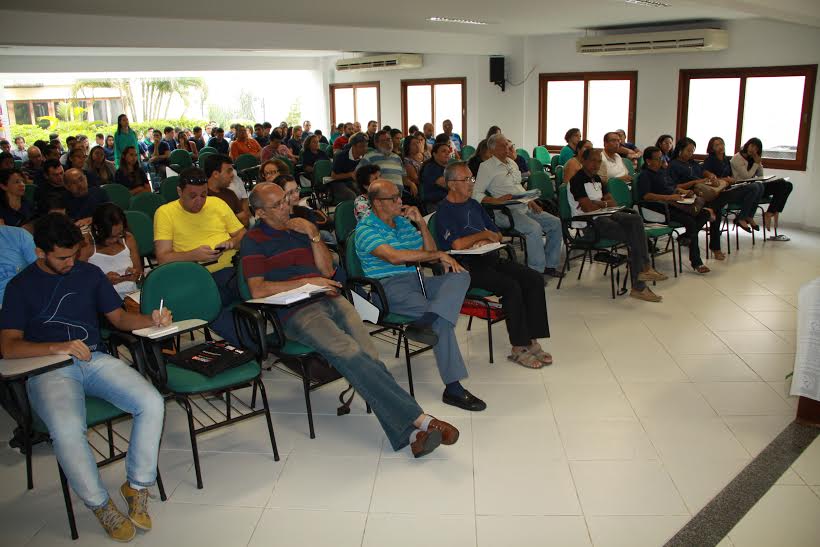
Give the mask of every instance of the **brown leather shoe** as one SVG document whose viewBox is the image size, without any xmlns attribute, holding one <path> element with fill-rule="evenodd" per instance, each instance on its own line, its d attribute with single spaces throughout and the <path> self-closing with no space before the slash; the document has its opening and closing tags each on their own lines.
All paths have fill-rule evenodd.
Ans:
<svg viewBox="0 0 820 547">
<path fill-rule="evenodd" d="M 441 443 L 445 445 L 452 445 L 456 443 L 459 438 L 459 430 L 451 424 L 437 419 L 433 417 L 433 418 L 428 425 L 428 432 L 435 430 L 441 434 Z"/>
<path fill-rule="evenodd" d="M 415 458 L 420 458 L 434 451 L 441 443 L 442 438 L 441 434 L 438 430 L 424 431 L 418 430 L 416 440 L 410 444 L 411 450 Z"/>
</svg>

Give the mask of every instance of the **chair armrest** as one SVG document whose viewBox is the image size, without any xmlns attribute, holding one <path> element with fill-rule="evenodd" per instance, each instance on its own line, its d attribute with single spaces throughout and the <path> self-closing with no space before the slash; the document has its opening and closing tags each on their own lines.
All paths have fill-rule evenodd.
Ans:
<svg viewBox="0 0 820 547">
<path fill-rule="evenodd" d="M 260 311 L 250 306 L 243 304 L 237 304 L 233 309 L 234 322 L 236 331 L 239 339 L 243 347 L 255 350 L 257 360 L 260 364 L 268 352 L 266 333 L 266 318 Z"/>
<path fill-rule="evenodd" d="M 361 277 L 352 277 L 347 279 L 344 288 L 345 295 L 352 304 L 353 298 L 351 294 L 356 287 L 368 287 L 373 292 L 375 292 L 380 301 L 379 310 L 379 316 L 378 321 L 381 322 L 390 313 L 388 301 L 383 287 L 379 281 L 373 278 Z"/>
<path fill-rule="evenodd" d="M 643 208 L 645 205 L 648 209 L 659 214 L 663 214 L 665 217 L 665 223 L 671 223 L 670 207 L 668 203 L 659 201 L 641 200 L 636 203 L 638 207 L 639 213 L 644 221 Z M 649 204 L 662 206 L 663 212 L 656 211 L 650 207 L 648 207 Z"/>
</svg>

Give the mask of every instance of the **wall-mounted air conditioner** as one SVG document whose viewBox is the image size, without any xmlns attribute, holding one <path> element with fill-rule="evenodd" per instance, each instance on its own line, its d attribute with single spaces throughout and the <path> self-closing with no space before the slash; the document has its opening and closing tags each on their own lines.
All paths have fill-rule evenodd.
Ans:
<svg viewBox="0 0 820 547">
<path fill-rule="evenodd" d="M 728 48 L 728 31 L 719 29 L 695 29 L 686 30 L 632 34 L 615 34 L 581 38 L 576 41 L 577 53 L 593 55 L 625 55 L 688 52 L 719 51 Z"/>
<path fill-rule="evenodd" d="M 422 59 L 422 55 L 418 54 L 388 54 L 384 55 L 368 56 L 341 59 L 336 62 L 336 71 L 377 71 L 382 70 L 415 69 L 423 67 Z"/>
</svg>

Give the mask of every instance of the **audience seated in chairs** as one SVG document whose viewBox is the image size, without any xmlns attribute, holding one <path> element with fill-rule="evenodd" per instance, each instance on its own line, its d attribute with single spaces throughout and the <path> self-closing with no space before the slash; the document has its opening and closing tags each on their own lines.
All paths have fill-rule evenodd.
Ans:
<svg viewBox="0 0 820 547">
<path fill-rule="evenodd" d="M 102 351 L 98 315 L 102 314 L 118 329 L 125 331 L 172 323 L 170 310 L 155 310 L 151 316 L 124 311 L 120 297 L 99 267 L 75 260 L 83 237 L 77 227 L 63 214 L 48 214 L 36 223 L 34 233 L 38 259 L 8 283 L 0 316 L 0 344 L 5 359 L 67 354 L 74 360 L 72 365 L 38 375 L 29 379 L 26 386 L 30 406 L 48 427 L 57 459 L 75 493 L 96 516 L 110 538 L 127 542 L 135 536 L 135 526 L 150 531 L 151 521 L 148 511 L 148 488 L 156 482 L 158 453 L 164 418 L 164 400 L 158 391 L 133 368 Z M 85 396 L 99 397 L 134 416 L 126 464 L 126 480 L 119 489 L 128 506 L 128 516 L 122 514 L 114 504 L 101 478 L 86 435 Z M 50 321 L 59 313 L 61 322 Z"/>
<path fill-rule="evenodd" d="M 368 197 L 369 185 L 380 178 L 381 172 L 378 165 L 372 164 L 356 170 L 356 178 L 357 186 L 362 189 L 362 194 L 356 197 L 353 207 L 354 215 L 357 222 L 361 221 L 365 217 L 371 213 L 371 205 Z"/>
<path fill-rule="evenodd" d="M 217 127 L 212 130 L 212 137 L 207 141 L 207 146 L 216 149 L 218 153 L 229 155 L 229 142 L 225 138 L 225 132 L 223 128 Z"/>
<path fill-rule="evenodd" d="M 646 284 L 646 281 L 659 281 L 668 279 L 667 276 L 654 270 L 651 266 L 647 245 L 647 240 L 642 219 L 634 211 L 626 209 L 608 215 L 596 216 L 590 219 L 594 229 L 601 238 L 610 239 L 626 244 L 629 256 L 632 287 L 630 297 L 650 302 L 660 302 L 663 298 L 655 294 Z M 588 149 L 583 154 L 583 167 L 570 181 L 568 197 L 573 216 L 580 215 L 609 207 L 617 206 L 617 202 L 607 190 L 607 185 L 598 174 L 602 163 L 602 154 L 600 150 Z"/>
<path fill-rule="evenodd" d="M 616 132 L 620 139 L 620 146 L 618 150 L 618 154 L 625 158 L 635 161 L 642 156 L 643 151 L 633 143 L 627 141 L 626 132 L 622 129 L 618 129 Z"/>
<path fill-rule="evenodd" d="M 617 178 L 629 182 L 633 181 L 623 159 L 618 152 L 621 146 L 621 139 L 617 132 L 609 132 L 604 135 L 604 147 L 601 155 L 602 161 L 600 170 L 598 173 L 602 181 L 605 182 L 610 178 Z"/>
<path fill-rule="evenodd" d="M 31 233 L 27 230 L 19 227 L 0 224 L 0 308 L 2 305 L 4 290 L 11 279 L 37 259 L 34 242 Z"/>
<path fill-rule="evenodd" d="M 277 176 L 273 182 L 284 191 L 288 204 L 291 216 L 294 218 L 301 218 L 310 222 L 316 226 L 324 242 L 331 245 L 336 245 L 336 239 L 334 235 L 331 231 L 333 228 L 333 223 L 325 213 L 318 209 L 314 209 L 306 205 L 300 205 L 300 196 L 299 187 L 292 175 L 285 174 Z"/>
<path fill-rule="evenodd" d="M 330 159 L 327 154 L 323 150 L 319 148 L 319 136 L 315 135 L 310 135 L 304 142 L 304 146 L 302 158 L 302 168 L 304 173 L 311 179 L 315 162 L 321 160 L 328 160 Z"/>
<path fill-rule="evenodd" d="M 160 181 L 166 179 L 166 168 L 169 164 L 168 159 L 170 155 L 171 149 L 168 143 L 162 139 L 162 132 L 156 128 L 153 133 L 153 146 L 149 148 L 148 159 L 149 164 Z"/>
<path fill-rule="evenodd" d="M 668 165 L 671 160 L 671 154 L 674 147 L 674 138 L 670 135 L 664 134 L 659 136 L 656 142 L 655 146 L 660 149 L 662 154 L 661 158 L 663 167 L 668 169 Z"/>
<path fill-rule="evenodd" d="M 664 214 L 668 210 L 669 220 L 681 224 L 685 229 L 685 233 L 678 238 L 678 243 L 686 243 L 689 248 L 689 257 L 692 268 L 698 273 L 704 274 L 710 271 L 702 262 L 698 240 L 698 235 L 700 231 L 715 213 L 710 208 L 704 208 L 704 202 L 701 197 L 696 197 L 693 191 L 679 188 L 671 179 L 667 170 L 662 165 L 662 152 L 656 147 L 650 146 L 643 153 L 644 165 L 637 181 L 639 195 L 641 200 L 656 203 L 650 203 L 643 205 L 654 211 Z M 695 199 L 694 203 L 688 205 L 678 203 L 683 198 Z M 669 208 L 664 208 L 662 204 L 666 204 Z"/>
<path fill-rule="evenodd" d="M 120 161 L 120 165 L 114 176 L 114 182 L 125 186 L 129 191 L 131 195 L 136 195 L 145 192 L 150 192 L 151 188 L 149 180 L 147 175 L 140 165 L 136 149 L 131 146 L 124 148 Z"/>
<path fill-rule="evenodd" d="M 207 178 L 208 195 L 219 198 L 225 202 L 243 225 L 247 228 L 250 218 L 250 213 L 247 200 L 243 202 L 230 187 L 236 174 L 230 157 L 220 154 L 211 154 L 206 157 L 204 163 L 204 171 Z"/>
<path fill-rule="evenodd" d="M 420 188 L 422 184 L 420 175 L 422 166 L 425 160 L 424 152 L 426 149 L 426 143 L 422 135 L 408 135 L 404 140 L 402 152 L 403 161 L 408 180 L 414 183 Z"/>
<path fill-rule="evenodd" d="M 94 186 L 100 186 L 115 182 L 116 170 L 115 165 L 105 159 L 105 154 L 101 147 L 95 146 L 90 151 L 83 167 L 89 179 L 94 179 Z M 125 151 L 124 148 L 119 159 L 122 164 L 122 155 Z"/>
<path fill-rule="evenodd" d="M 764 177 L 763 165 L 761 156 L 763 148 L 761 140 L 757 138 L 751 138 L 746 142 L 738 153 L 733 156 L 730 162 L 732 174 L 736 179 L 741 180 L 758 177 Z M 784 208 L 787 200 L 793 188 L 793 184 L 789 181 L 782 178 L 762 182 L 763 188 L 763 196 L 769 198 L 769 206 L 764 215 L 765 230 L 769 231 L 773 225 L 777 227 L 780 213 Z M 771 239 L 779 241 L 789 241 L 788 236 L 778 234 Z"/>
<path fill-rule="evenodd" d="M 388 180 L 397 186 L 405 196 L 412 196 L 414 199 L 419 193 L 418 186 L 407 178 L 406 171 L 401 157 L 393 152 L 392 147 L 392 143 L 389 131 L 380 130 L 375 133 L 373 140 L 376 150 L 370 151 L 365 154 L 357 165 L 357 169 L 370 164 L 376 164 L 380 167 L 382 179 Z"/>
<path fill-rule="evenodd" d="M 562 183 L 569 184 L 569 183 L 574 175 L 583 168 L 582 164 L 584 151 L 593 147 L 591 141 L 584 139 L 580 139 L 575 146 L 576 153 L 564 163 L 562 174 Z"/>
<path fill-rule="evenodd" d="M 729 158 L 725 155 L 725 143 L 723 139 L 719 137 L 711 137 L 708 143 L 706 150 L 707 156 L 702 165 L 703 172 L 706 177 L 711 175 L 717 178 L 726 181 L 730 186 L 739 180 L 733 177 L 732 169 Z M 740 226 L 746 233 L 751 233 L 752 229 L 759 231 L 759 227 L 754 220 L 754 215 L 758 201 L 763 193 L 763 185 L 759 182 L 755 182 L 748 185 L 754 188 L 758 195 L 757 200 L 751 207 L 751 211 L 747 217 L 742 217 L 737 220 L 736 225 Z"/>
<path fill-rule="evenodd" d="M 27 154 L 28 160 L 24 162 L 22 167 L 23 173 L 29 184 L 38 184 L 42 182 L 44 178 L 43 167 L 45 159 L 41 150 L 37 146 L 32 146 L 27 149 Z"/>
<path fill-rule="evenodd" d="M 543 278 L 539 273 L 526 266 L 510 261 L 499 261 L 499 252 L 495 251 L 482 255 L 457 255 L 458 262 L 470 273 L 470 287 L 488 290 L 500 297 L 503 310 L 506 316 L 506 325 L 513 352 L 507 359 L 528 368 L 539 368 L 552 363 L 552 357 L 541 348 L 537 339 L 549 337 L 549 331 Z M 449 192 L 439 205 L 436 217 L 436 235 L 439 246 L 442 250 L 462 250 L 501 241 L 501 234 L 482 206 L 472 198 L 475 180 L 465 162 L 457 162 L 448 166 L 443 173 Z"/>
<path fill-rule="evenodd" d="M 578 144 L 582 139 L 582 135 L 580 129 L 576 128 L 570 128 L 565 135 L 565 140 L 567 143 L 561 150 L 559 156 L 558 165 L 565 166 L 568 161 L 577 155 Z"/>
<path fill-rule="evenodd" d="M 461 158 L 461 150 L 463 145 L 461 137 L 457 133 L 453 133 L 453 125 L 450 119 L 445 119 L 442 123 L 443 134 L 447 136 L 457 160 Z"/>
<path fill-rule="evenodd" d="M 366 277 L 378 279 L 383 286 L 391 312 L 415 318 L 406 336 L 432 346 L 441 378 L 446 386 L 442 399 L 447 404 L 472 411 L 480 411 L 486 409 L 486 404 L 466 390 L 460 383 L 468 374 L 454 331 L 465 295 L 470 283 L 469 274 L 448 254 L 437 250 L 435 241 L 417 208 L 409 207 L 403 210 L 400 189 L 392 182 L 381 179 L 370 184 L 368 197 L 372 207 L 371 213 L 361 220 L 356 228 L 355 249 Z M 449 273 L 431 278 L 420 276 L 412 263 L 426 263 L 440 261 Z M 413 227 L 411 221 L 415 222 L 421 231 Z M 420 277 L 424 283 L 423 291 Z"/>
<path fill-rule="evenodd" d="M 326 296 L 289 309 L 279 316 L 288 338 L 312 347 L 337 369 L 370 405 L 395 452 L 410 444 L 412 454 L 417 458 L 430 453 L 441 444 L 451 445 L 457 441 L 459 433 L 455 427 L 424 413 L 415 400 L 400 387 L 380 359 L 370 336 L 352 305 L 338 293 L 341 284 L 333 280 L 334 270 L 330 252 L 323 242 L 316 226 L 302 218 L 292 218 L 289 213 L 288 199 L 283 190 L 274 184 L 262 183 L 254 188 L 250 199 L 259 223 L 244 237 L 241 246 L 242 268 L 253 298 L 262 298 L 309 283 L 330 288 L 332 292 Z"/>
<path fill-rule="evenodd" d="M 137 282 L 143 274 L 143 262 L 139 252 L 137 241 L 129 231 L 125 214 L 115 203 L 105 203 L 96 208 L 92 217 L 90 228 L 90 233 L 86 235 L 86 244 L 80 248 L 79 259 L 97 266 L 106 276 L 122 299 L 126 294 L 137 290 Z"/>
<path fill-rule="evenodd" d="M 447 166 L 451 151 L 449 143 L 441 143 L 437 142 L 433 146 L 431 159 L 427 161 L 422 165 L 420 173 L 420 180 L 422 189 L 424 210 L 428 213 L 435 212 L 439 203 L 447 196 L 447 185 L 444 178 L 444 171 Z"/>
<path fill-rule="evenodd" d="M 10 226 L 21 227 L 30 222 L 34 217 L 35 213 L 34 204 L 28 201 L 25 197 L 25 192 L 26 188 L 24 176 L 21 170 L 17 169 L 4 169 L 0 171 L 0 219 L 4 225 Z"/>
<path fill-rule="evenodd" d="M 98 206 L 109 201 L 107 194 L 100 187 L 89 187 L 85 173 L 79 169 L 72 168 L 65 171 L 64 178 L 65 189 L 68 191 L 69 195 L 66 199 L 66 211 L 69 217 L 75 221 L 83 221 L 83 224 L 90 224 L 90 220 Z"/>
<path fill-rule="evenodd" d="M 227 204 L 221 199 L 207 195 L 207 178 L 204 171 L 194 166 L 181 171 L 177 191 L 180 199 L 161 206 L 155 213 L 154 222 L 155 254 L 159 265 L 171 262 L 190 261 L 202 263 L 211 273 L 220 293 L 223 308 L 216 320 L 211 323 L 215 332 L 234 345 L 240 345 L 234 326 L 233 315 L 230 306 L 240 298 L 235 277 L 236 273 L 232 261 L 246 230 Z"/>
<path fill-rule="evenodd" d="M 363 134 L 359 133 L 350 137 L 350 145 L 348 149 L 337 152 L 334 158 L 331 174 L 332 181 L 330 184 L 330 189 L 334 200 L 338 203 L 342 201 L 353 200 L 361 191 L 356 185 L 354 179 L 356 170 L 363 157 L 367 151 L 367 137 Z"/>
<path fill-rule="evenodd" d="M 507 207 L 512 217 L 515 229 L 526 237 L 528 266 L 540 273 L 553 277 L 562 277 L 559 266 L 562 241 L 561 220 L 543 211 L 536 201 L 531 201 L 526 204 L 514 204 Z M 488 149 L 492 155 L 480 165 L 472 198 L 480 203 L 490 205 L 501 205 L 512 199 L 513 195 L 521 194 L 526 192 L 521 183 L 521 174 L 515 162 L 508 157 L 508 139 L 500 132 L 489 137 L 487 143 Z M 495 223 L 502 228 L 509 226 L 509 219 L 499 212 L 495 212 Z M 546 243 L 541 239 L 546 234 Z"/>
<path fill-rule="evenodd" d="M 229 154 L 232 160 L 236 160 L 241 155 L 246 154 L 250 154 L 260 159 L 262 148 L 258 142 L 254 139 L 249 137 L 247 128 L 240 124 L 236 124 L 236 138 L 230 143 L 229 150 Z"/>
<path fill-rule="evenodd" d="M 348 122 L 343 125 L 342 133 L 334 140 L 333 144 L 333 148 L 334 152 L 344 149 L 349 143 L 350 138 L 355 134 L 354 124 Z"/>
<path fill-rule="evenodd" d="M 477 177 L 480 164 L 488 159 L 492 156 L 492 155 L 487 146 L 487 140 L 484 139 L 478 143 L 475 153 L 470 158 L 467 163 L 474 177 Z"/>
</svg>

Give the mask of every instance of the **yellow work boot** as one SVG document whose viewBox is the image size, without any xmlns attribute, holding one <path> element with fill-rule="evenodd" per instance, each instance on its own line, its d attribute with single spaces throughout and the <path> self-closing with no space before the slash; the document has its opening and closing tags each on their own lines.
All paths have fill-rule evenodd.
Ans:
<svg viewBox="0 0 820 547">
<path fill-rule="evenodd" d="M 131 488 L 127 481 L 120 487 L 120 492 L 128 507 L 128 517 L 135 526 L 146 531 L 151 530 L 152 524 L 147 508 L 149 495 L 149 490 L 145 488 L 138 490 Z"/>
<path fill-rule="evenodd" d="M 111 499 L 109 498 L 108 502 L 103 506 L 93 511 L 107 534 L 113 540 L 121 542 L 129 542 L 136 536 L 136 529 L 130 520 L 118 510 Z"/>
</svg>

